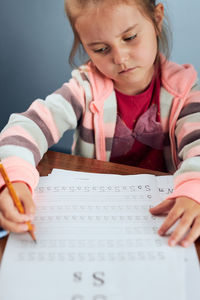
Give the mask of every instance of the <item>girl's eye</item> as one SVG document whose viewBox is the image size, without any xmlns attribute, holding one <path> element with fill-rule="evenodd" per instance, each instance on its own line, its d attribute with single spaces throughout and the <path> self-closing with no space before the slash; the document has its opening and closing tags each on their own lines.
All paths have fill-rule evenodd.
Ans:
<svg viewBox="0 0 200 300">
<path fill-rule="evenodd" d="M 102 48 L 101 48 L 93 50 L 95 53 L 106 53 L 108 51 L 108 47 L 104 47 Z"/>
<path fill-rule="evenodd" d="M 134 40 L 137 36 L 137 34 L 131 36 L 123 39 L 125 40 L 126 41 Z"/>
</svg>

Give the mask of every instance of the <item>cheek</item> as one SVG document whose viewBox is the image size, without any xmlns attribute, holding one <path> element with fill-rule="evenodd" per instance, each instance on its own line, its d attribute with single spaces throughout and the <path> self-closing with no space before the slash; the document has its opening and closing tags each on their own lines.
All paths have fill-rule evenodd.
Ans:
<svg viewBox="0 0 200 300">
<path fill-rule="evenodd" d="M 96 58 L 98 57 L 94 57 L 92 58 L 91 56 L 91 59 L 96 67 L 103 73 L 106 74 L 104 73 L 110 72 L 108 71 L 112 68 L 111 67 L 107 58 L 106 57 L 100 58 L 102 57 Z"/>
<path fill-rule="evenodd" d="M 105 76 L 112 77 L 112 68 L 108 64 L 104 62 L 105 63 L 96 64 L 96 66 L 100 72 L 104 74 Z"/>
<path fill-rule="evenodd" d="M 101 58 L 92 52 L 88 52 L 88 54 L 90 58 L 95 65 L 99 65 L 101 62 Z"/>
<path fill-rule="evenodd" d="M 140 45 L 140 47 L 138 47 L 137 52 L 136 51 L 135 56 L 137 55 L 138 60 L 146 64 L 153 64 L 156 56 L 157 54 L 157 40 L 153 40 L 155 39 L 152 40 L 148 42 L 150 43 L 146 44 Z"/>
</svg>

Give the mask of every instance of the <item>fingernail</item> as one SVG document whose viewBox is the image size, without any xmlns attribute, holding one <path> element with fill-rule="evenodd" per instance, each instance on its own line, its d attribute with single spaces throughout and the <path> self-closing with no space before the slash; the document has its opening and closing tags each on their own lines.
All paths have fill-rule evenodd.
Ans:
<svg viewBox="0 0 200 300">
<path fill-rule="evenodd" d="M 174 240 L 170 240 L 169 243 L 170 246 L 172 247 L 176 245 L 176 241 Z"/>
<path fill-rule="evenodd" d="M 181 243 L 183 247 L 188 247 L 189 246 L 189 242 L 187 241 L 182 241 L 182 243 Z"/>
<path fill-rule="evenodd" d="M 21 230 L 23 231 L 27 231 L 28 229 L 28 225 L 26 224 L 24 224 L 20 226 Z"/>
<path fill-rule="evenodd" d="M 158 232 L 159 235 L 163 235 L 163 230 L 159 229 Z"/>
<path fill-rule="evenodd" d="M 30 221 L 33 221 L 34 217 L 34 215 L 33 214 L 29 214 L 27 215 Z"/>
<path fill-rule="evenodd" d="M 27 215 L 24 215 L 23 220 L 25 222 L 29 221 L 30 219 L 31 218 Z"/>
</svg>

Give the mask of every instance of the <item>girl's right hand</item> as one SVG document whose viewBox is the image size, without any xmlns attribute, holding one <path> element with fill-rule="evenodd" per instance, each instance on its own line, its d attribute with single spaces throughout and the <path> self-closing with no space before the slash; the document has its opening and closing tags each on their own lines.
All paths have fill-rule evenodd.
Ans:
<svg viewBox="0 0 200 300">
<path fill-rule="evenodd" d="M 25 183 L 21 182 L 14 182 L 16 183 L 12 183 L 16 193 L 19 198 L 19 199 L 24 207 L 25 214 L 23 214 L 19 213 L 13 202 L 13 201 L 7 188 L 5 187 L 1 193 L 0 194 L 0 226 L 4 228 L 7 231 L 9 231 L 17 233 L 22 233 L 28 231 L 28 227 L 26 223 L 28 221 L 32 221 L 34 217 L 35 211 L 35 205 L 32 198 L 32 195 L 28 187 Z"/>
</svg>

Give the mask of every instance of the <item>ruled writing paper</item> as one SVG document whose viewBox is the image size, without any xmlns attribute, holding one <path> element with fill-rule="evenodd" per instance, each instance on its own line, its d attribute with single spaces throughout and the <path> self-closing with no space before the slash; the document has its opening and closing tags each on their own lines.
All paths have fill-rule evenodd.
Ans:
<svg viewBox="0 0 200 300">
<path fill-rule="evenodd" d="M 181 247 L 170 248 L 167 244 L 167 238 L 158 237 L 157 231 L 164 218 L 152 216 L 149 212 L 149 208 L 159 202 L 172 188 L 171 177 L 160 178 L 152 175 L 130 175 L 126 176 L 98 174 L 54 170 L 50 176 L 42 178 L 35 192 L 35 199 L 37 207 L 37 212 L 34 222 L 36 226 L 37 246 L 32 242 L 28 234 L 20 235 L 12 234 L 9 238 L 1 268 L 0 277 L 0 290 L 1 300 L 25 300 L 28 294 L 29 300 L 105 300 L 160 299 L 162 294 L 162 300 L 190 300 L 188 291 L 192 291 L 197 295 L 196 286 L 192 284 L 186 285 L 188 279 L 186 274 L 187 268 L 186 257 L 192 264 L 194 274 L 199 277 L 198 261 L 194 249 L 187 252 Z"/>
</svg>

